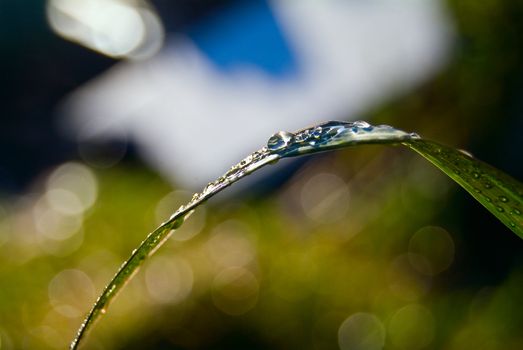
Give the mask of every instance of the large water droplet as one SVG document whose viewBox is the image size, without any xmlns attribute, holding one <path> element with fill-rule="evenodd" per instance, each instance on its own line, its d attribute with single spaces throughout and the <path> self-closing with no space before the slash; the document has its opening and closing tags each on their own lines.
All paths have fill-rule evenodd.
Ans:
<svg viewBox="0 0 523 350">
<path fill-rule="evenodd" d="M 365 121 L 357 121 L 353 122 L 353 125 L 360 128 L 366 128 L 371 127 L 371 125 Z"/>
<path fill-rule="evenodd" d="M 284 131 L 280 131 L 270 137 L 267 143 L 267 148 L 271 151 L 276 151 L 281 150 L 285 148 L 290 144 L 293 142 L 294 138 L 295 135 L 292 133 Z"/>
<path fill-rule="evenodd" d="M 312 132 L 312 136 L 315 138 L 317 138 L 321 137 L 321 136 L 323 129 L 321 126 L 316 127 Z"/>
<path fill-rule="evenodd" d="M 357 121 L 353 122 L 353 131 L 357 132 L 358 130 L 359 129 L 363 129 L 361 130 L 369 132 L 371 131 L 375 128 L 374 127 L 368 123 L 364 121 Z"/>
<path fill-rule="evenodd" d="M 298 142 L 302 142 L 310 138 L 311 136 L 311 131 L 307 129 L 299 133 L 295 134 L 295 141 Z"/>
</svg>

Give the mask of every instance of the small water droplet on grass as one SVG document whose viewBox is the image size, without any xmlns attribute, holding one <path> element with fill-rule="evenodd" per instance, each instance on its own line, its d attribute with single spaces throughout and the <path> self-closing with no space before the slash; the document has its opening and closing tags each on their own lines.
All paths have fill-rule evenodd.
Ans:
<svg viewBox="0 0 523 350">
<path fill-rule="evenodd" d="M 295 135 L 292 133 L 284 131 L 280 131 L 270 137 L 267 143 L 267 148 L 271 151 L 276 151 L 281 150 L 285 148 L 290 144 L 293 142 L 294 138 Z"/>
</svg>

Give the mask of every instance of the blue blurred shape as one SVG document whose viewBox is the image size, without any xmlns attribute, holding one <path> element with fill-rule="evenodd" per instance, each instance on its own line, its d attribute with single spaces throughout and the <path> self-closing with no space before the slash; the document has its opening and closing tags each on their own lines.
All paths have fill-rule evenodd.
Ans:
<svg viewBox="0 0 523 350">
<path fill-rule="evenodd" d="M 255 67 L 269 75 L 278 78 L 286 78 L 298 72 L 295 56 L 275 18 L 267 0 L 242 0 L 234 2 L 225 8 L 221 9 L 210 14 L 202 21 L 188 30 L 188 34 L 197 46 L 220 71 L 227 73 L 241 67 Z"/>
</svg>

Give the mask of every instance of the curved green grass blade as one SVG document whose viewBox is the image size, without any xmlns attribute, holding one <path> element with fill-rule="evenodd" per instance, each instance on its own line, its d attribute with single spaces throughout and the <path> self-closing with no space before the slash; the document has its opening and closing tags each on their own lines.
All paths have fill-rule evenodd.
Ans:
<svg viewBox="0 0 523 350">
<path fill-rule="evenodd" d="M 418 135 L 404 132 L 386 125 L 373 126 L 361 120 L 353 123 L 331 121 L 293 133 L 281 132 L 274 134 L 268 141 L 267 146 L 253 153 L 234 166 L 217 180 L 208 184 L 201 193 L 195 194 L 189 203 L 180 207 L 170 218 L 148 236 L 123 264 L 97 300 L 84 321 L 70 347 L 71 350 L 77 349 L 81 341 L 99 317 L 104 314 L 110 302 L 138 270 L 145 260 L 157 250 L 184 221 L 193 210 L 211 197 L 245 176 L 268 164 L 275 162 L 281 158 L 291 157 L 366 144 L 393 144 L 402 143 L 422 155 L 463 187 L 499 219 L 519 236 L 523 239 L 523 221 L 521 215 L 523 204 L 523 186 L 518 181 L 486 164 L 460 151 L 429 141 L 420 139 Z"/>
<path fill-rule="evenodd" d="M 109 303 L 115 298 L 118 293 L 139 269 L 147 258 L 151 255 L 171 236 L 175 229 L 181 226 L 186 218 L 191 214 L 194 209 L 219 192 L 241 178 L 266 165 L 278 160 L 280 156 L 273 154 L 266 148 L 262 149 L 253 153 L 234 166 L 221 177 L 215 181 L 208 184 L 201 193 L 195 194 L 189 203 L 180 207 L 168 220 L 147 236 L 145 240 L 132 253 L 129 259 L 124 262 L 113 278 L 104 289 L 80 327 L 75 338 L 70 345 L 71 350 L 77 349 L 81 341 L 101 315 L 105 314 Z"/>
<path fill-rule="evenodd" d="M 96 320 L 102 315 L 106 313 L 106 309 L 109 304 L 123 287 L 132 277 L 134 273 L 136 273 L 147 257 L 153 254 L 156 248 L 160 246 L 168 237 L 171 231 L 179 227 L 183 223 L 184 217 L 182 214 L 177 220 L 167 222 L 163 224 L 154 231 L 140 244 L 139 248 L 133 251 L 129 259 L 125 261 L 111 281 L 104 289 L 102 293 L 97 300 L 79 329 L 77 335 L 71 344 L 69 349 L 75 349 L 79 346 L 80 342 Z"/>
<path fill-rule="evenodd" d="M 421 139 L 413 139 L 402 143 L 421 155 L 432 163 L 459 184 L 487 209 L 518 236 L 523 238 L 523 185 L 512 177 L 462 151 L 430 141 Z"/>
</svg>

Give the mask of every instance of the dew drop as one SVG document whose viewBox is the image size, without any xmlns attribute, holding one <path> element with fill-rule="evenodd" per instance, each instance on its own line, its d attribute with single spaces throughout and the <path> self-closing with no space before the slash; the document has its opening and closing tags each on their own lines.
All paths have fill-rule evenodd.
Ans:
<svg viewBox="0 0 523 350">
<path fill-rule="evenodd" d="M 500 196 L 499 199 L 500 201 L 505 203 L 509 201 L 508 200 L 505 196 Z"/>
<path fill-rule="evenodd" d="M 374 128 L 373 126 L 368 123 L 364 121 L 356 121 L 352 123 L 353 127 L 352 129 L 354 132 L 358 132 L 360 129 L 364 131 L 369 132 L 373 130 Z"/>
<path fill-rule="evenodd" d="M 280 131 L 270 137 L 267 143 L 267 148 L 271 151 L 276 151 L 284 149 L 292 143 L 294 139 L 294 134 L 284 131 Z"/>
<path fill-rule="evenodd" d="M 504 209 L 502 207 L 498 206 L 496 206 L 497 211 L 500 212 L 504 212 Z"/>
<path fill-rule="evenodd" d="M 353 122 L 353 125 L 360 128 L 367 128 L 371 127 L 371 125 L 365 121 L 357 121 Z"/>
<path fill-rule="evenodd" d="M 415 133 L 409 133 L 409 137 L 412 139 L 419 139 L 421 138 L 419 134 Z"/>
<path fill-rule="evenodd" d="M 458 150 L 458 151 L 467 156 L 471 158 L 473 158 L 473 155 L 469 152 L 465 150 L 461 149 Z"/>
<path fill-rule="evenodd" d="M 515 208 L 513 208 L 511 212 L 511 214 L 516 215 L 520 215 L 521 213 L 521 211 L 519 209 Z"/>
<path fill-rule="evenodd" d="M 472 172 L 472 176 L 476 179 L 479 179 L 480 178 L 480 174 L 477 172 Z"/>
<path fill-rule="evenodd" d="M 340 130 L 337 128 L 331 128 L 327 130 L 327 134 L 329 137 L 333 137 L 337 135 L 338 134 Z"/>
<path fill-rule="evenodd" d="M 484 187 L 488 189 L 492 188 L 492 184 L 490 182 L 486 182 L 484 185 Z"/>
</svg>

